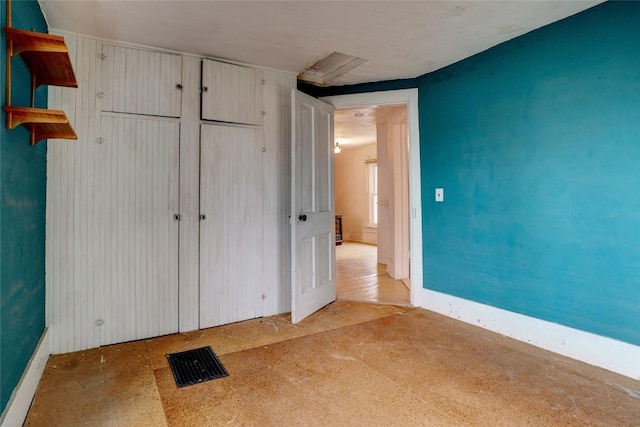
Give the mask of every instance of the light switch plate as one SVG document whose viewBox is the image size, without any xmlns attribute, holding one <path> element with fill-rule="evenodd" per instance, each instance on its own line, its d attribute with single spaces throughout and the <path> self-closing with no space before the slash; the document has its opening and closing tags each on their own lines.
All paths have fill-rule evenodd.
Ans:
<svg viewBox="0 0 640 427">
<path fill-rule="evenodd" d="M 443 202 L 444 200 L 444 189 L 442 188 L 436 188 L 435 191 L 435 201 L 438 202 Z"/>
</svg>

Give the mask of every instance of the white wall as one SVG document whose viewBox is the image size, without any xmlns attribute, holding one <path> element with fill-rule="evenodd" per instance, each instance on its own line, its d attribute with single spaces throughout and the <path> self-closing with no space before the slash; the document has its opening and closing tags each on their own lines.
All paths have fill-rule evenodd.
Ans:
<svg viewBox="0 0 640 427">
<path fill-rule="evenodd" d="M 377 244 L 377 230 L 368 227 L 367 195 L 366 182 L 366 167 L 365 160 L 376 158 L 376 142 L 353 147 L 343 147 L 341 153 L 334 155 L 335 161 L 335 196 L 336 214 L 343 214 L 343 240 Z"/>
<path fill-rule="evenodd" d="M 265 115 L 263 123 L 263 145 L 265 150 L 263 164 L 265 199 L 263 222 L 264 226 L 264 236 L 262 253 L 265 285 L 264 316 L 282 313 L 291 311 L 291 285 L 290 234 L 289 215 L 291 208 L 290 174 L 291 132 L 291 91 L 296 88 L 296 79 L 294 75 L 271 70 L 263 70 L 263 77 L 265 81 L 263 96 Z"/>
<path fill-rule="evenodd" d="M 378 147 L 377 151 L 379 172 L 379 197 L 378 258 L 379 262 L 386 265 L 390 276 L 397 279 L 409 278 L 409 194 L 407 122 L 407 110 L 405 106 L 395 106 L 379 108 L 376 113 Z"/>
</svg>

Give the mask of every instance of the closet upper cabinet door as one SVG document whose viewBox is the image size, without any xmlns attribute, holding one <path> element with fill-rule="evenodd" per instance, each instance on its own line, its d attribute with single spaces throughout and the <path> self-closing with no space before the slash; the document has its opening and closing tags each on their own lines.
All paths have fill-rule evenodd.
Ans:
<svg viewBox="0 0 640 427">
<path fill-rule="evenodd" d="M 223 122 L 257 125 L 262 125 L 262 72 L 256 69 L 205 59 L 202 66 L 202 119 Z"/>
<path fill-rule="evenodd" d="M 128 113 L 154 116 L 181 117 L 182 75 L 182 57 L 177 55 L 116 46 L 104 44 L 102 58 L 102 90 L 97 94 L 101 101 L 101 111 Z"/>
</svg>

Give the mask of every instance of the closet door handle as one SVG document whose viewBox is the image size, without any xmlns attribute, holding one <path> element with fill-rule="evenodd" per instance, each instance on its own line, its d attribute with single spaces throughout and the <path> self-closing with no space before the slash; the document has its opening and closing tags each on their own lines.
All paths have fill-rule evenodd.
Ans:
<svg viewBox="0 0 640 427">
<path fill-rule="evenodd" d="M 303 222 L 305 222 L 307 220 L 307 216 L 304 214 L 300 214 L 302 215 L 299 215 L 298 219 Z"/>
</svg>

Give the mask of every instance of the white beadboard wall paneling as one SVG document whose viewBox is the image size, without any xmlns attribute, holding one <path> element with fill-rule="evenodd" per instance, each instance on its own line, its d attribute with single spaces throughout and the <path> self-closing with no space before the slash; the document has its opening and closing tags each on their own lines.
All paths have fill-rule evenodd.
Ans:
<svg viewBox="0 0 640 427">
<path fill-rule="evenodd" d="M 49 108 L 65 110 L 78 136 L 78 141 L 52 139 L 48 141 L 47 164 L 46 275 L 46 321 L 49 326 L 52 352 L 69 351 L 74 349 L 93 347 L 99 345 L 99 338 L 94 326 L 93 312 L 98 296 L 94 287 L 86 285 L 95 282 L 98 272 L 94 267 L 100 263 L 99 255 L 96 250 L 99 236 L 96 224 L 99 199 L 93 190 L 97 180 L 93 173 L 95 141 L 99 128 L 99 114 L 96 103 L 96 85 L 100 77 L 97 55 L 102 48 L 99 41 L 73 36 L 65 36 L 66 41 L 79 85 L 78 89 L 54 87 L 49 87 Z"/>
<path fill-rule="evenodd" d="M 238 67 L 234 65 L 237 69 L 239 83 L 237 96 L 238 102 L 238 122 L 242 123 L 258 125 L 262 124 L 263 120 L 262 114 L 263 108 L 263 74 L 261 70 L 244 67 Z"/>
<path fill-rule="evenodd" d="M 296 86 L 296 78 L 293 74 L 271 71 L 264 71 L 264 109 L 266 113 L 263 123 L 264 147 L 264 213 L 263 217 L 264 229 L 263 251 L 265 287 L 264 315 L 267 316 L 291 311 L 290 236 L 289 216 L 291 203 L 289 191 L 290 187 L 290 170 L 291 92 Z"/>
<path fill-rule="evenodd" d="M 177 85 L 183 85 L 182 76 L 182 56 L 178 55 L 147 50 L 122 47 L 104 43 L 101 57 L 103 72 L 102 86 L 98 95 L 101 99 L 101 111 L 141 114 L 154 116 L 181 117 L 182 91 Z"/>
<path fill-rule="evenodd" d="M 200 226 L 199 222 L 200 139 L 200 71 L 201 58 L 185 56 L 183 60 L 183 77 L 182 114 L 180 130 L 180 213 L 182 217 L 179 226 L 179 327 L 180 332 L 198 329 L 199 325 L 199 234 Z"/>
<path fill-rule="evenodd" d="M 205 59 L 202 63 L 202 119 L 222 122 L 255 125 L 262 125 L 262 70 Z"/>
<path fill-rule="evenodd" d="M 207 217 L 200 224 L 200 329 L 263 316 L 262 305 L 263 285 L 265 278 L 263 271 L 263 199 L 264 193 L 262 159 L 263 155 L 260 129 L 217 125 L 201 125 L 201 162 L 200 201 L 201 213 Z"/>
</svg>

